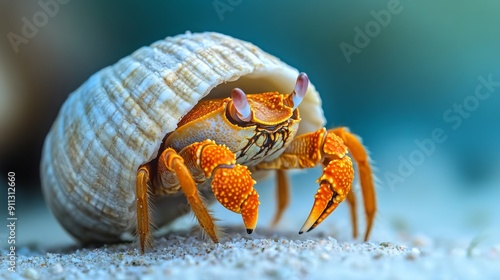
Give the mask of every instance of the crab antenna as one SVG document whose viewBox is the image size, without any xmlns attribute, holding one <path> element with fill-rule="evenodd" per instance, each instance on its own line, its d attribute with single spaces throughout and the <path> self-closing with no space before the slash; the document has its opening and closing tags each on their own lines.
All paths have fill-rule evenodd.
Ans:
<svg viewBox="0 0 500 280">
<path fill-rule="evenodd" d="M 231 93 L 232 102 L 233 106 L 232 107 L 236 110 L 238 119 L 242 121 L 250 121 L 252 117 L 251 113 L 251 109 L 247 98 L 245 94 L 242 90 L 238 88 L 234 88 Z"/>
<path fill-rule="evenodd" d="M 293 104 L 293 109 L 295 110 L 299 105 L 303 99 L 307 91 L 308 85 L 309 82 L 308 77 L 305 73 L 302 72 L 298 75 L 294 89 L 290 95 L 289 94 L 288 98 Z"/>
</svg>

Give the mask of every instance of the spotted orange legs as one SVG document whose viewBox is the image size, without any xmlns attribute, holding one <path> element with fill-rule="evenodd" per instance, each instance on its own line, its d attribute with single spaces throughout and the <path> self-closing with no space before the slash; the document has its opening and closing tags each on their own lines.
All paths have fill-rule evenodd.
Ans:
<svg viewBox="0 0 500 280">
<path fill-rule="evenodd" d="M 288 185 L 283 169 L 302 168 L 311 168 L 320 164 L 324 165 L 323 173 L 317 181 L 320 185 L 315 197 L 315 201 L 308 217 L 299 233 L 312 230 L 334 211 L 339 204 L 347 198 L 350 206 L 353 228 L 353 237 L 357 236 L 356 202 L 351 189 L 354 173 L 351 159 L 345 154 L 350 150 L 359 167 L 367 220 L 367 226 L 364 240 L 368 240 L 373 221 L 376 205 L 372 175 L 365 149 L 355 136 L 343 128 L 327 130 L 323 128 L 318 131 L 297 136 L 281 156 L 272 161 L 259 164 L 256 169 L 276 169 L 278 173 L 278 186 L 281 190 L 278 195 L 278 210 L 273 225 L 277 222 L 288 201 L 287 193 Z"/>
<path fill-rule="evenodd" d="M 169 192 L 160 186 L 175 186 L 172 188 L 181 188 L 185 195 L 201 227 L 214 242 L 218 242 L 219 232 L 207 208 L 198 192 L 197 185 L 212 177 L 212 190 L 216 198 L 223 206 L 232 211 L 241 214 L 248 233 L 252 232 L 256 226 L 258 215 L 258 195 L 253 186 L 255 182 L 251 177 L 250 171 L 244 166 L 236 164 L 235 154 L 223 145 L 219 145 L 211 140 L 194 143 L 184 148 L 178 153 L 170 147 L 164 150 L 158 160 L 158 184 L 153 184 L 158 187 L 153 190 L 158 196 Z M 146 164 L 139 169 L 136 189 L 137 193 L 138 232 L 141 244 L 141 253 L 149 243 L 149 212 L 147 208 L 147 185 L 150 172 Z"/>
</svg>

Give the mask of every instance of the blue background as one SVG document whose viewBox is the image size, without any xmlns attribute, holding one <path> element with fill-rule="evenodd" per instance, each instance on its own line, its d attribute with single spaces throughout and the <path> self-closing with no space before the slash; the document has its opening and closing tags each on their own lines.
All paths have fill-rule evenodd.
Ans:
<svg viewBox="0 0 500 280">
<path fill-rule="evenodd" d="M 216 31 L 249 41 L 309 75 L 322 97 L 328 127 L 346 126 L 362 137 L 371 154 L 377 168 L 379 205 L 381 209 L 379 220 L 389 220 L 398 228 L 422 229 L 419 225 L 412 227 L 410 222 L 419 220 L 438 229 L 447 228 L 447 222 L 458 221 L 460 230 L 478 232 L 491 227 L 497 210 L 500 178 L 500 87 L 496 87 L 488 98 L 479 101 L 468 117 L 459 117 L 461 124 L 453 130 L 454 122 L 446 121 L 443 115 L 455 105 L 472 99 L 482 76 L 500 82 L 500 3 L 496 1 L 399 1 L 399 13 L 392 14 L 385 27 L 376 24 L 373 14 L 385 10 L 396 1 L 285 1 L 96 1 L 73 1 L 60 6 L 58 10 L 27 44 L 21 44 L 17 54 L 7 36 L 9 32 L 21 34 L 23 16 L 29 19 L 42 8 L 35 2 L 3 1 L 0 5 L 0 62 L 2 115 L 0 144 L 2 183 L 8 171 L 15 171 L 17 176 L 19 203 L 29 213 L 31 199 L 40 202 L 38 167 L 43 140 L 64 99 L 94 72 L 113 63 L 142 46 L 163 38 L 185 32 Z M 350 56 L 350 64 L 339 46 L 343 42 L 355 46 L 356 27 L 362 30 L 375 24 L 379 30 L 373 29 L 368 43 Z M 442 129 L 447 139 L 442 143 L 435 143 L 435 148 L 428 155 L 420 152 L 415 142 L 430 138 L 435 129 Z M 400 173 L 401 163 L 414 155 L 411 175 Z M 307 192 L 311 199 L 303 204 L 308 208 L 316 186 L 293 188 L 297 192 Z M 218 13 L 214 3 L 227 3 L 228 10 Z M 400 176 L 398 181 L 387 180 L 389 175 Z M 454 112 L 449 116 L 460 116 Z"/>
</svg>

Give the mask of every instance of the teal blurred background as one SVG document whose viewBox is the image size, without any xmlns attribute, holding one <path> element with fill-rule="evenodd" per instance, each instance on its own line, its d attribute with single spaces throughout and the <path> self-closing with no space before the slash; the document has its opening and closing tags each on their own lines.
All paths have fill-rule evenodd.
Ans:
<svg viewBox="0 0 500 280">
<path fill-rule="evenodd" d="M 1 179 L 4 186 L 7 172 L 14 171 L 18 182 L 18 203 L 21 211 L 29 211 L 33 201 L 40 201 L 38 165 L 44 137 L 66 97 L 93 73 L 142 47 L 162 38 L 186 32 L 216 31 L 249 41 L 300 70 L 306 72 L 322 96 L 329 127 L 346 126 L 362 137 L 377 167 L 380 214 L 377 218 L 403 230 L 425 230 L 409 221 L 421 221 L 437 231 L 449 227 L 444 222 L 456 221 L 460 229 L 474 234 L 494 227 L 500 194 L 500 86 L 490 87 L 492 92 L 483 100 L 473 97 L 482 77 L 500 83 L 500 1 L 412 1 L 408 0 L 360 1 L 252 1 L 248 0 L 192 1 L 88 1 L 66 0 L 67 4 L 59 4 L 58 9 L 27 43 L 14 47 L 8 33 L 22 34 L 23 16 L 32 21 L 34 14 L 43 10 L 37 1 L 2 1 L 0 5 L 0 108 L 0 131 Z M 437 144 L 427 156 L 414 142 L 430 138 L 434 129 L 442 129 L 447 139 Z M 316 188 L 311 180 L 311 188 L 296 187 L 294 191 L 307 192 L 311 200 L 303 203 L 308 209 Z M 401 172 L 401 162 L 414 160 L 412 172 Z M 343 43 L 357 49 L 347 58 L 340 47 Z M 465 101 L 467 110 L 461 113 L 455 110 Z M 348 218 L 337 214 L 335 220 L 344 219 Z M 377 23 L 376 17 L 382 18 L 383 24 Z M 366 35 L 359 35 L 358 28 Z"/>
</svg>

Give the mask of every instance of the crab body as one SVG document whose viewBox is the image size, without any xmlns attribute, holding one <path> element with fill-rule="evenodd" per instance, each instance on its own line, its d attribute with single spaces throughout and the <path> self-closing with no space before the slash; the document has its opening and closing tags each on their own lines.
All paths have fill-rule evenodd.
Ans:
<svg viewBox="0 0 500 280">
<path fill-rule="evenodd" d="M 203 101 L 197 104 L 180 122 L 177 129 L 167 136 L 163 146 L 173 148 L 178 151 L 192 143 L 212 139 L 217 143 L 226 145 L 236 156 L 237 163 L 252 167 L 264 160 L 270 161 L 280 155 L 291 142 L 297 133 L 300 121 L 298 109 L 294 110 L 283 104 L 285 96 L 277 92 L 254 94 L 246 95 L 251 107 L 258 109 L 254 122 L 242 123 L 232 118 L 227 112 L 231 102 L 231 98 Z M 276 113 L 281 114 L 276 117 Z"/>
<path fill-rule="evenodd" d="M 300 233 L 311 230 L 323 221 L 348 195 L 352 197 L 351 187 L 354 176 L 354 172 L 351 159 L 347 156 L 348 148 L 343 141 L 350 141 L 350 147 L 364 154 L 364 148 L 353 136 L 342 128 L 329 131 L 323 128 L 314 132 L 295 137 L 300 120 L 298 107 L 306 95 L 308 83 L 308 76 L 302 72 L 298 77 L 293 91 L 286 96 L 277 92 L 270 92 L 246 95 L 241 89 L 234 88 L 229 98 L 199 102 L 178 124 L 178 128 L 166 136 L 159 157 L 152 162 L 139 167 L 136 191 L 138 199 L 137 209 L 142 251 L 147 244 L 149 233 L 148 189 L 150 185 L 154 194 L 159 196 L 183 191 L 186 196 L 201 227 L 217 243 L 219 239 L 218 230 L 200 196 L 198 186 L 212 177 L 211 185 L 214 196 L 227 209 L 241 214 L 248 233 L 253 231 L 257 223 L 259 202 L 257 191 L 252 187 L 256 182 L 252 179 L 250 169 L 254 170 L 265 169 L 278 171 L 278 185 L 284 194 L 288 186 L 282 170 L 298 168 L 310 168 L 319 165 L 324 165 L 323 175 L 317 180 L 320 184 L 312 210 Z M 368 169 L 363 175 L 372 176 L 363 154 L 363 158 L 355 158 L 363 169 Z M 287 200 L 278 193 L 279 200 Z M 351 198 L 351 205 L 355 206 Z"/>
</svg>

